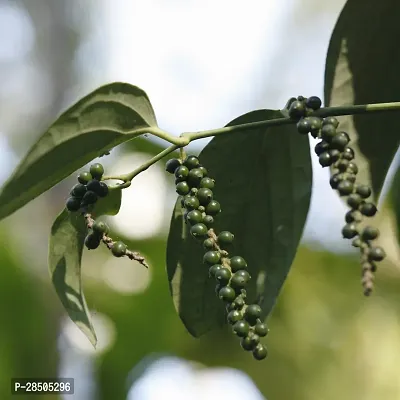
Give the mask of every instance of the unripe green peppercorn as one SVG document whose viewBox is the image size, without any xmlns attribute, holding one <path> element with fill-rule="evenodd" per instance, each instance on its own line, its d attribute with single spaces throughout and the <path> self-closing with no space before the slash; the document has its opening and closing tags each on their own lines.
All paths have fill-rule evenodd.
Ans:
<svg viewBox="0 0 400 400">
<path fill-rule="evenodd" d="M 250 334 L 247 336 L 242 338 L 240 343 L 242 348 L 246 351 L 250 351 L 254 350 L 259 343 L 260 342 L 260 338 L 258 335 L 254 334 Z"/>
<path fill-rule="evenodd" d="M 257 360 L 262 360 L 266 358 L 268 354 L 267 348 L 263 345 L 260 342 L 253 351 L 253 357 Z"/>
<path fill-rule="evenodd" d="M 221 232 L 220 232 L 217 238 L 218 243 L 221 245 L 228 245 L 232 243 L 234 239 L 234 235 L 231 232 L 227 231 L 223 231 Z"/>
<path fill-rule="evenodd" d="M 327 117 L 323 119 L 322 124 L 323 125 L 332 125 L 336 128 L 338 127 L 339 123 L 339 121 L 334 117 Z"/>
<path fill-rule="evenodd" d="M 104 169 L 102 165 L 103 164 L 97 163 L 90 165 L 90 169 L 89 171 L 91 175 L 93 178 L 94 179 L 100 180 L 102 177 L 104 173 Z M 88 190 L 90 190 L 89 188 Z"/>
<path fill-rule="evenodd" d="M 105 222 L 101 221 L 95 221 L 92 226 L 92 230 L 96 233 L 102 236 L 103 234 L 107 234 L 109 231 L 109 227 Z"/>
<path fill-rule="evenodd" d="M 200 166 L 200 162 L 197 156 L 190 155 L 183 161 L 183 165 L 187 167 L 190 171 L 191 170 Z"/>
<path fill-rule="evenodd" d="M 187 179 L 188 183 L 190 187 L 198 187 L 200 183 L 204 176 L 204 175 L 201 169 L 197 168 L 190 170 Z"/>
<path fill-rule="evenodd" d="M 356 193 L 353 193 L 349 195 L 347 199 L 347 203 L 351 208 L 355 210 L 358 209 L 358 208 L 362 202 L 362 199 L 360 195 Z"/>
<path fill-rule="evenodd" d="M 367 241 L 376 239 L 379 235 L 379 229 L 376 228 L 371 226 L 366 226 L 362 232 L 361 236 L 363 240 Z"/>
<path fill-rule="evenodd" d="M 254 325 L 259 318 L 261 317 L 262 311 L 261 307 L 259 305 L 255 304 L 252 304 L 248 306 L 245 311 L 245 319 L 252 325 Z"/>
<path fill-rule="evenodd" d="M 187 195 L 184 199 L 184 207 L 189 210 L 193 210 L 198 208 L 200 204 L 198 198 L 194 196 Z"/>
<path fill-rule="evenodd" d="M 215 200 L 211 200 L 207 205 L 205 211 L 208 215 L 215 216 L 221 211 L 221 207 L 219 202 Z"/>
<path fill-rule="evenodd" d="M 328 151 L 330 147 L 328 142 L 327 142 L 323 140 L 321 142 L 317 143 L 314 150 L 317 156 L 319 156 L 323 153 Z"/>
<path fill-rule="evenodd" d="M 242 314 L 240 311 L 236 310 L 231 310 L 227 315 L 227 319 L 228 323 L 232 324 L 232 325 L 236 323 L 238 321 L 242 319 Z"/>
<path fill-rule="evenodd" d="M 235 272 L 231 279 L 230 285 L 234 288 L 244 288 L 250 280 L 251 278 L 250 274 L 245 270 L 240 270 L 236 272 Z"/>
<path fill-rule="evenodd" d="M 215 186 L 215 181 L 212 179 L 208 177 L 205 177 L 201 179 L 199 186 L 201 188 L 213 189 Z"/>
<path fill-rule="evenodd" d="M 371 247 L 369 250 L 369 252 L 368 257 L 369 261 L 382 261 L 386 256 L 386 254 L 383 248 L 376 246 L 378 247 Z"/>
<path fill-rule="evenodd" d="M 212 189 L 204 188 L 200 188 L 197 193 L 197 198 L 198 198 L 201 205 L 205 206 L 210 203 L 210 202 L 213 198 L 213 192 L 210 190 Z"/>
<path fill-rule="evenodd" d="M 209 277 L 213 277 L 216 278 L 216 276 L 217 272 L 221 270 L 223 268 L 221 264 L 215 264 L 209 268 Z M 229 282 L 229 277 L 228 280 Z"/>
<path fill-rule="evenodd" d="M 205 253 L 203 259 L 203 263 L 210 265 L 218 264 L 221 259 L 221 256 L 219 252 L 217 251 L 209 251 Z"/>
<path fill-rule="evenodd" d="M 79 183 L 83 184 L 87 184 L 91 179 L 93 179 L 92 175 L 87 171 L 84 171 L 79 174 L 77 178 L 79 182 Z"/>
<path fill-rule="evenodd" d="M 186 215 L 186 219 L 189 224 L 194 225 L 198 223 L 202 222 L 203 216 L 201 212 L 197 210 L 190 210 Z"/>
<path fill-rule="evenodd" d="M 185 181 L 181 181 L 176 184 L 176 192 L 180 195 L 184 196 L 188 194 L 190 192 L 190 188 L 187 182 Z"/>
<path fill-rule="evenodd" d="M 232 272 L 236 272 L 247 268 L 247 263 L 242 257 L 238 256 L 234 256 L 230 258 L 230 265 Z"/>
<path fill-rule="evenodd" d="M 233 326 L 233 331 L 237 336 L 241 337 L 245 337 L 248 335 L 249 331 L 249 324 L 244 320 L 238 320 Z"/>
<path fill-rule="evenodd" d="M 202 221 L 202 223 L 206 225 L 209 228 L 211 228 L 214 223 L 214 218 L 212 216 L 208 215 L 204 215 Z"/>
<path fill-rule="evenodd" d="M 224 267 L 222 267 L 215 272 L 215 277 L 218 282 L 222 284 L 220 285 L 224 285 L 228 283 L 231 277 L 231 273 L 229 269 Z M 236 298 L 236 295 L 235 296 Z"/>
<path fill-rule="evenodd" d="M 358 194 L 364 199 L 368 198 L 372 193 L 371 189 L 369 186 L 365 185 L 357 185 L 356 188 L 356 193 Z"/>
<path fill-rule="evenodd" d="M 344 180 L 338 184 L 338 191 L 341 196 L 346 196 L 352 193 L 353 191 L 354 186 L 353 183 L 349 182 L 348 180 Z"/>
<path fill-rule="evenodd" d="M 300 134 L 304 134 L 304 135 L 308 134 L 311 130 L 311 124 L 308 118 L 303 118 L 299 120 L 297 124 L 297 130 Z"/>
<path fill-rule="evenodd" d="M 335 129 L 334 125 L 328 124 L 324 124 L 321 129 L 321 138 L 327 142 L 330 143 L 335 135 L 336 135 L 336 127 Z"/>
<path fill-rule="evenodd" d="M 235 290 L 228 286 L 223 286 L 219 291 L 219 297 L 222 301 L 226 302 L 230 302 L 234 300 L 236 295 Z"/>
<path fill-rule="evenodd" d="M 177 181 L 183 181 L 187 180 L 188 175 L 189 173 L 189 169 L 185 166 L 181 165 L 183 166 L 178 167 L 175 171 L 175 176 Z"/>
<path fill-rule="evenodd" d="M 268 334 L 269 330 L 266 324 L 265 323 L 257 322 L 254 328 L 254 332 L 261 337 L 265 337 Z"/>
<path fill-rule="evenodd" d="M 343 238 L 350 239 L 351 239 L 358 235 L 358 231 L 357 226 L 353 223 L 349 223 L 351 224 L 347 224 L 343 227 L 342 232 Z"/>
<path fill-rule="evenodd" d="M 203 248 L 207 250 L 210 250 L 214 249 L 215 245 L 213 240 L 210 238 L 208 238 L 204 240 L 203 244 Z"/>
<path fill-rule="evenodd" d="M 111 249 L 112 254 L 116 257 L 121 257 L 126 254 L 127 247 L 123 242 L 119 241 L 118 241 L 114 243 Z"/>
<path fill-rule="evenodd" d="M 327 167 L 331 165 L 332 165 L 333 161 L 329 153 L 330 152 L 323 152 L 319 157 L 319 162 L 322 167 Z"/>
<path fill-rule="evenodd" d="M 370 217 L 374 216 L 376 214 L 377 210 L 376 206 L 371 202 L 367 202 L 367 201 L 361 204 L 359 208 L 360 212 L 365 216 Z"/>
<path fill-rule="evenodd" d="M 202 173 L 204 178 L 205 177 L 208 175 L 208 171 L 207 170 L 204 166 L 200 165 L 198 168 Z"/>
<path fill-rule="evenodd" d="M 190 233 L 194 238 L 199 239 L 205 238 L 207 235 L 208 231 L 207 227 L 203 224 L 201 223 L 197 223 L 190 228 Z"/>
<path fill-rule="evenodd" d="M 352 210 L 348 212 L 347 212 L 345 216 L 345 221 L 348 223 L 357 222 L 361 222 L 363 218 L 361 212 L 356 210 Z"/>
<path fill-rule="evenodd" d="M 353 149 L 349 147 L 345 147 L 342 152 L 342 158 L 350 161 L 354 159 L 355 155 Z"/>
<path fill-rule="evenodd" d="M 306 99 L 305 103 L 306 107 L 310 108 L 315 111 L 319 109 L 321 107 L 322 103 L 321 99 L 319 97 L 315 96 L 310 96 L 310 97 Z"/>
</svg>

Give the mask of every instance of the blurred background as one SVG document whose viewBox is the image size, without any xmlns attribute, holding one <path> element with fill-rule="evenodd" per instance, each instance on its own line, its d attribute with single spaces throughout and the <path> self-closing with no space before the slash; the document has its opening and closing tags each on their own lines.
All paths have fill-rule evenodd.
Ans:
<svg viewBox="0 0 400 400">
<path fill-rule="evenodd" d="M 357 254 L 340 235 L 345 209 L 328 184 L 328 171 L 320 169 L 314 159 L 314 196 L 302 244 L 272 317 L 268 321 L 271 331 L 267 340 L 269 359 L 259 363 L 241 349 L 237 340 L 217 332 L 195 340 L 185 330 L 174 309 L 169 293 L 165 269 L 165 243 L 175 196 L 173 181 L 163 172 L 163 162 L 142 173 L 124 193 L 121 214 L 108 220 L 116 236 L 145 255 L 152 266 L 148 271 L 130 261 L 112 258 L 105 249 L 83 254 L 83 277 L 86 295 L 100 342 L 96 352 L 78 329 L 69 321 L 50 283 L 47 268 L 47 242 L 51 224 L 64 205 L 69 189 L 75 182 L 75 174 L 0 223 L 0 399 L 10 399 L 10 377 L 75 377 L 75 394 L 64 398 L 80 400 L 227 399 L 235 398 L 281 400 L 400 399 L 400 285 L 398 261 L 387 262 L 378 273 L 373 297 L 363 298 Z M 241 114 L 260 108 L 282 108 L 290 96 L 323 94 L 324 63 L 330 35 L 345 0 L 325 2 L 314 0 L 185 1 L 171 0 L 0 0 L 0 184 L 4 182 L 20 159 L 62 110 L 101 84 L 123 80 L 143 88 L 151 99 L 160 127 L 174 133 L 220 127 Z M 162 141 L 140 138 L 117 148 L 101 160 L 109 173 L 130 171 L 166 146 Z M 193 153 L 199 152 L 208 141 L 197 141 L 190 147 Z M 394 232 L 385 231 L 389 242 Z"/>
</svg>

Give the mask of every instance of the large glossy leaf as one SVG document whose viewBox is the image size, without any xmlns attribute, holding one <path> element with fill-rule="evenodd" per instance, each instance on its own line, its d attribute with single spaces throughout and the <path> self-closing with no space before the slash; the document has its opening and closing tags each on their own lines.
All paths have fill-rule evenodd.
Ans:
<svg viewBox="0 0 400 400">
<path fill-rule="evenodd" d="M 92 213 L 95 218 L 102 215 L 110 215 L 112 216 L 118 214 L 121 206 L 122 196 L 122 189 L 112 189 L 106 197 L 99 198 L 94 207 Z"/>
<path fill-rule="evenodd" d="M 62 114 L 36 142 L 5 184 L 0 193 L 0 219 L 9 215 L 59 182 L 73 172 L 106 151 L 145 132 L 146 128 L 157 125 L 153 109 L 145 92 L 139 88 L 126 83 L 116 82 L 100 87 L 82 99 Z"/>
<path fill-rule="evenodd" d="M 326 61 L 325 80 L 325 106 L 337 106 L 347 104 L 365 104 L 396 101 L 400 101 L 400 53 L 398 49 L 398 39 L 400 35 L 400 25 L 398 21 L 400 14 L 400 2 L 393 0 L 377 2 L 373 0 L 348 0 L 342 11 L 334 29 L 330 42 Z M 359 180 L 366 183 L 371 182 L 376 198 L 379 197 L 386 175 L 400 142 L 400 112 L 348 116 L 340 118 L 341 128 L 350 134 L 352 140 L 351 144 L 356 153 L 356 162 L 360 169 Z"/>
<path fill-rule="evenodd" d="M 48 265 L 52 282 L 61 301 L 69 316 L 82 332 L 87 336 L 91 343 L 95 346 L 97 341 L 83 292 L 81 280 L 81 262 L 86 229 L 83 217 L 77 213 L 71 213 L 64 209 L 59 215 L 52 226 L 49 246 Z"/>
<path fill-rule="evenodd" d="M 247 260 L 252 279 L 248 289 L 248 300 L 252 302 L 257 301 L 262 305 L 265 317 L 269 314 L 285 280 L 295 255 L 301 237 L 309 206 L 312 182 L 312 173 L 308 139 L 298 134 L 292 125 L 247 131 L 219 136 L 215 137 L 200 154 L 201 163 L 208 169 L 209 175 L 216 179 L 215 198 L 221 203 L 222 211 L 216 219 L 215 231 L 228 230 L 234 233 L 235 239 L 231 255 L 241 255 Z M 208 268 L 201 263 L 204 252 L 201 244 L 195 241 L 188 233 L 188 229 L 183 220 L 181 205 L 178 198 L 173 214 L 167 248 L 167 271 L 174 303 L 177 310 L 188 331 L 196 337 L 225 323 L 224 307 L 215 295 L 215 282 L 208 277 Z M 269 110 L 258 110 L 241 116 L 227 125 L 235 125 L 275 118 L 283 117 L 282 112 Z"/>
</svg>

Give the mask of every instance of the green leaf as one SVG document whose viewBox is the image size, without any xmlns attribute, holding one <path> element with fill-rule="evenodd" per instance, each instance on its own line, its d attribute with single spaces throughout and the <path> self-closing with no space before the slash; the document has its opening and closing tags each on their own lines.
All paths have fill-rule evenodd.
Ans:
<svg viewBox="0 0 400 400">
<path fill-rule="evenodd" d="M 400 101 L 400 54 L 397 50 L 400 31 L 398 20 L 400 13 L 400 2 L 392 0 L 378 2 L 371 0 L 348 0 L 342 11 L 334 29 L 330 42 L 326 61 L 325 78 L 325 105 L 332 106 Z M 371 183 L 375 197 L 379 198 L 387 173 L 400 142 L 400 112 L 374 114 L 340 117 L 340 129 L 349 133 L 352 140 L 351 145 L 356 154 L 356 162 L 359 168 L 359 181 L 367 184 Z"/>
<path fill-rule="evenodd" d="M 96 346 L 97 340 L 92 324 L 90 316 L 85 299 L 81 282 L 81 263 L 86 227 L 83 217 L 78 213 L 71 213 L 64 209 L 58 216 L 52 226 L 49 246 L 48 265 L 52 282 L 63 305 L 71 319 L 88 338 L 93 345 Z"/>
<path fill-rule="evenodd" d="M 216 218 L 215 229 L 217 233 L 227 229 L 235 235 L 234 245 L 230 255 L 240 255 L 247 260 L 252 279 L 248 288 L 248 302 L 258 302 L 262 305 L 265 317 L 270 313 L 288 273 L 296 252 L 302 233 L 309 207 L 312 182 L 312 172 L 308 138 L 298 134 L 294 125 L 286 125 L 222 135 L 214 138 L 204 149 L 199 156 L 202 164 L 208 169 L 210 177 L 215 178 L 214 198 L 221 203 L 222 211 Z M 174 304 L 186 328 L 193 336 L 197 337 L 225 323 L 224 305 L 215 295 L 215 282 L 208 277 L 208 269 L 202 262 L 204 251 L 201 244 L 191 237 L 184 222 L 179 198 L 173 213 L 167 247 L 167 272 Z M 228 126 L 284 117 L 280 111 L 257 110 L 246 114 L 230 122 Z"/>
<path fill-rule="evenodd" d="M 92 212 L 95 218 L 102 215 L 110 215 L 112 216 L 118 214 L 121 206 L 122 196 L 122 189 L 115 188 L 110 190 L 107 196 L 103 198 L 99 198 L 94 207 L 94 209 Z"/>
<path fill-rule="evenodd" d="M 155 115 L 149 100 L 145 92 L 139 88 L 126 83 L 116 82 L 101 87 L 86 96 L 62 114 L 36 142 L 5 184 L 0 193 L 0 219 L 4 218 L 17 210 L 33 199 L 46 191 L 76 170 L 106 151 L 145 132 L 146 128 L 157 126 Z"/>
</svg>

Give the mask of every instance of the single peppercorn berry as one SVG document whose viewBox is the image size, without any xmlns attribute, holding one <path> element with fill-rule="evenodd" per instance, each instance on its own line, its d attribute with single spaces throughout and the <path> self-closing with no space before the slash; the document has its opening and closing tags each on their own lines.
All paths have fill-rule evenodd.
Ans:
<svg viewBox="0 0 400 400">
<path fill-rule="evenodd" d="M 213 189 L 215 186 L 215 181 L 212 179 L 208 177 L 206 177 L 201 179 L 199 186 L 201 188 Z"/>
<path fill-rule="evenodd" d="M 382 261 L 386 256 L 386 254 L 382 247 L 371 247 L 369 250 L 368 257 L 369 261 Z"/>
<path fill-rule="evenodd" d="M 185 166 L 179 166 L 175 171 L 176 182 L 177 181 L 183 181 L 187 179 L 189 173 L 189 169 Z"/>
<path fill-rule="evenodd" d="M 379 229 L 371 226 L 366 226 L 362 232 L 361 236 L 363 240 L 367 241 L 376 239 L 379 235 Z"/>
<path fill-rule="evenodd" d="M 360 238 L 356 237 L 358 238 L 356 238 L 352 241 L 352 245 L 353 247 L 360 248 L 362 246 L 362 242 Z"/>
<path fill-rule="evenodd" d="M 198 187 L 200 183 L 204 176 L 203 172 L 199 169 L 201 168 L 197 168 L 190 170 L 187 179 L 188 183 L 190 186 L 191 187 Z"/>
<path fill-rule="evenodd" d="M 322 123 L 321 118 L 313 116 L 309 117 L 308 118 L 311 126 L 310 129 L 310 134 L 313 136 L 311 137 L 317 138 L 320 130 L 322 126 Z"/>
<path fill-rule="evenodd" d="M 296 100 L 292 103 L 291 104 L 288 111 L 289 117 L 292 119 L 297 120 L 305 116 L 306 110 L 306 108 L 304 103 L 305 102 Z"/>
<path fill-rule="evenodd" d="M 223 267 L 217 270 L 215 274 L 215 279 L 222 285 L 226 285 L 229 281 L 232 275 L 230 270 L 227 268 Z"/>
<path fill-rule="evenodd" d="M 338 186 L 341 181 L 340 176 L 340 174 L 334 174 L 330 179 L 330 181 L 329 182 L 332 189 L 337 189 Z"/>
<path fill-rule="evenodd" d="M 90 170 L 89 171 L 91 175 L 93 178 L 94 179 L 100 180 L 104 173 L 104 169 L 102 165 L 99 163 L 95 163 L 90 166 Z M 88 190 L 90 190 L 89 188 Z"/>
<path fill-rule="evenodd" d="M 111 249 L 112 253 L 115 257 L 121 257 L 126 254 L 127 247 L 123 242 L 119 241 L 118 241 L 114 243 Z"/>
<path fill-rule="evenodd" d="M 189 210 L 193 210 L 198 208 L 200 204 L 198 199 L 197 197 L 188 195 L 189 196 L 185 196 L 184 201 L 184 207 Z"/>
<path fill-rule="evenodd" d="M 356 193 L 358 194 L 364 199 L 369 198 L 367 197 L 371 196 L 372 192 L 370 187 L 366 185 L 357 185 L 355 191 L 356 189 Z"/>
<path fill-rule="evenodd" d="M 345 221 L 348 223 L 357 222 L 361 222 L 362 220 L 362 215 L 360 211 L 354 210 L 350 210 L 352 211 L 348 211 L 345 216 Z"/>
<path fill-rule="evenodd" d="M 314 149 L 316 155 L 319 156 L 323 153 L 328 151 L 330 146 L 328 145 L 330 144 L 323 140 L 321 142 L 317 143 Z"/>
<path fill-rule="evenodd" d="M 244 258 L 243 258 L 240 256 L 234 256 L 230 258 L 230 265 L 232 272 L 236 272 L 247 268 L 247 263 Z"/>
<path fill-rule="evenodd" d="M 194 225 L 198 223 L 202 222 L 203 216 L 201 212 L 197 210 L 190 210 L 186 215 L 186 220 L 189 224 Z"/>
<path fill-rule="evenodd" d="M 206 206 L 213 198 L 213 193 L 210 189 L 206 188 L 200 188 L 197 193 L 197 198 L 198 198 L 201 205 Z"/>
<path fill-rule="evenodd" d="M 221 245 L 228 245 L 232 243 L 234 239 L 234 235 L 231 232 L 227 231 L 223 231 L 221 232 L 220 232 L 217 238 L 218 243 Z"/>
<path fill-rule="evenodd" d="M 327 167 L 331 165 L 332 165 L 333 162 L 329 153 L 330 152 L 323 152 L 319 157 L 319 162 L 322 167 Z"/>
<path fill-rule="evenodd" d="M 190 228 L 190 233 L 194 238 L 199 239 L 205 238 L 207 236 L 208 230 L 206 226 L 202 223 L 197 223 Z"/>
<path fill-rule="evenodd" d="M 340 132 L 333 137 L 331 143 L 331 147 L 340 151 L 343 151 L 349 142 L 350 141 L 348 136 L 347 133 L 344 132 Z"/>
<path fill-rule="evenodd" d="M 243 320 L 238 320 L 233 326 L 233 331 L 237 336 L 241 337 L 245 337 L 248 335 L 249 331 L 249 325 L 247 321 Z"/>
<path fill-rule="evenodd" d="M 95 179 L 93 179 L 88 182 L 86 188 L 87 186 L 87 191 L 91 191 L 97 194 L 97 193 L 100 189 L 100 184 L 99 180 Z"/>
<path fill-rule="evenodd" d="M 258 335 L 254 334 L 253 334 L 247 336 L 242 338 L 240 343 L 242 348 L 246 351 L 250 351 L 254 350 L 259 343 L 260 342 L 260 338 Z"/>
<path fill-rule="evenodd" d="M 338 127 L 339 123 L 339 121 L 334 117 L 327 117 L 323 119 L 322 124 L 323 125 L 332 125 L 336 128 Z"/>
<path fill-rule="evenodd" d="M 81 203 L 81 205 L 88 205 L 96 203 L 98 196 L 95 192 L 91 191 L 87 191 L 83 197 Z"/>
<path fill-rule="evenodd" d="M 185 196 L 185 195 L 189 194 L 190 190 L 190 188 L 187 182 L 185 181 L 181 181 L 176 184 L 176 193 L 179 195 Z"/>
<path fill-rule="evenodd" d="M 260 342 L 253 351 L 253 356 L 256 360 L 260 360 L 260 361 L 266 358 L 268 354 L 267 348 L 263 345 Z"/>
<path fill-rule="evenodd" d="M 350 161 L 354 159 L 355 155 L 353 149 L 349 147 L 345 147 L 342 152 L 342 158 L 347 160 Z"/>
<path fill-rule="evenodd" d="M 173 174 L 175 173 L 176 169 L 180 167 L 181 165 L 181 161 L 178 159 L 175 158 L 168 160 L 166 163 L 165 169 L 168 173 Z"/>
<path fill-rule="evenodd" d="M 104 182 L 100 182 L 100 186 L 97 192 L 97 195 L 102 198 L 107 196 L 109 192 L 109 190 L 108 185 Z"/>
<path fill-rule="evenodd" d="M 190 171 L 191 170 L 200 166 L 200 162 L 197 156 L 190 155 L 183 161 L 183 165 L 187 167 Z"/>
<path fill-rule="evenodd" d="M 200 165 L 198 168 L 202 173 L 203 175 L 203 177 L 207 177 L 208 173 L 207 169 L 203 166 Z"/>
<path fill-rule="evenodd" d="M 89 233 L 85 238 L 84 244 L 89 250 L 98 248 L 100 244 L 101 240 L 101 237 L 98 235 L 93 233 Z"/>
<path fill-rule="evenodd" d="M 265 337 L 268 334 L 269 330 L 266 324 L 261 322 L 257 322 L 254 328 L 254 331 L 257 335 L 261 337 Z"/>
<path fill-rule="evenodd" d="M 340 195 L 342 196 L 346 196 L 352 193 L 353 191 L 354 186 L 353 183 L 347 180 L 341 181 L 338 185 L 337 189 Z"/>
<path fill-rule="evenodd" d="M 310 108 L 315 111 L 319 109 L 321 107 L 322 103 L 321 99 L 319 97 L 315 96 L 310 96 L 310 97 L 306 99 L 305 103 L 306 107 Z"/>
<path fill-rule="evenodd" d="M 350 223 L 345 225 L 342 230 L 342 234 L 343 238 L 350 239 L 351 239 L 358 235 L 358 231 L 357 227 L 354 223 Z"/>
<path fill-rule="evenodd" d="M 252 325 L 254 325 L 259 318 L 261 317 L 262 311 L 261 307 L 259 305 L 255 304 L 252 304 L 248 306 L 245 311 L 245 319 Z"/>
<path fill-rule="evenodd" d="M 214 245 L 214 241 L 210 238 L 208 238 L 204 240 L 203 244 L 203 248 L 206 250 L 210 250 L 214 249 L 215 243 Z"/>
<path fill-rule="evenodd" d="M 204 215 L 202 221 L 202 223 L 206 225 L 209 228 L 211 228 L 214 223 L 214 218 L 212 216 L 208 215 Z"/>
<path fill-rule="evenodd" d="M 300 134 L 304 134 L 305 135 L 309 133 L 311 129 L 311 125 L 309 120 L 307 119 L 309 118 L 302 118 L 297 124 L 297 130 Z"/>
<path fill-rule="evenodd" d="M 240 309 L 244 307 L 245 303 L 245 301 L 242 295 L 240 295 L 236 297 L 236 298 L 233 302 L 233 304 L 236 309 Z"/>
<path fill-rule="evenodd" d="M 109 227 L 105 222 L 101 221 L 95 221 L 92 226 L 92 231 L 102 236 L 103 234 L 107 234 L 109 231 Z"/>
<path fill-rule="evenodd" d="M 87 190 L 87 189 L 86 185 L 79 183 L 75 185 L 74 185 L 70 192 L 71 196 L 79 198 L 82 198 L 86 192 Z"/>
<path fill-rule="evenodd" d="M 211 200 L 207 205 L 205 211 L 208 215 L 215 216 L 221 211 L 221 207 L 219 202 L 215 200 Z"/>
<path fill-rule="evenodd" d="M 337 132 L 335 127 L 333 127 L 335 126 L 330 124 L 326 124 L 322 126 L 321 131 L 321 138 L 326 141 L 326 142 L 331 143 L 331 142 L 334 136 L 335 137 Z"/>
<path fill-rule="evenodd" d="M 377 210 L 376 206 L 371 202 L 364 202 L 360 205 L 359 209 L 361 213 L 365 216 L 369 217 L 373 217 L 376 214 Z"/>
<path fill-rule="evenodd" d="M 346 172 L 350 173 L 354 175 L 356 175 L 358 172 L 358 168 L 357 166 L 354 162 L 350 162 L 348 165 Z"/>
<path fill-rule="evenodd" d="M 358 208 L 362 202 L 363 201 L 360 195 L 356 193 L 353 193 L 349 195 L 347 199 L 347 203 L 351 208 L 355 210 L 358 209 Z"/>
<path fill-rule="evenodd" d="M 231 279 L 230 284 L 233 288 L 237 289 L 238 288 L 244 288 L 250 280 L 251 278 L 250 274 L 245 270 L 240 270 L 236 272 L 235 272 Z"/>
<path fill-rule="evenodd" d="M 225 302 L 230 302 L 234 300 L 236 295 L 235 290 L 232 288 L 228 286 L 225 286 L 220 289 L 218 294 L 220 299 Z"/>
<path fill-rule="evenodd" d="M 79 210 L 81 202 L 81 199 L 76 197 L 69 197 L 66 202 L 66 207 L 68 210 L 69 211 L 74 212 Z"/>
<path fill-rule="evenodd" d="M 341 153 L 338 150 L 334 149 L 330 149 L 332 150 L 328 150 L 330 151 L 328 152 L 331 158 L 332 163 L 333 163 L 337 162 L 340 158 Z"/>
<path fill-rule="evenodd" d="M 232 324 L 232 325 L 238 321 L 242 319 L 242 314 L 240 311 L 236 310 L 231 310 L 227 315 L 227 319 L 228 323 Z"/>
<path fill-rule="evenodd" d="M 216 273 L 220 270 L 222 269 L 222 265 L 220 264 L 215 264 L 209 268 L 209 277 L 213 277 L 216 278 Z"/>
<path fill-rule="evenodd" d="M 216 264 L 220 262 L 221 257 L 220 253 L 217 251 L 209 251 L 205 253 L 203 257 L 203 263 L 210 265 Z"/>
<path fill-rule="evenodd" d="M 89 172 L 85 171 L 86 172 L 82 172 L 79 174 L 77 180 L 78 178 L 79 183 L 83 184 L 87 184 L 92 178 L 92 176 Z"/>
</svg>

